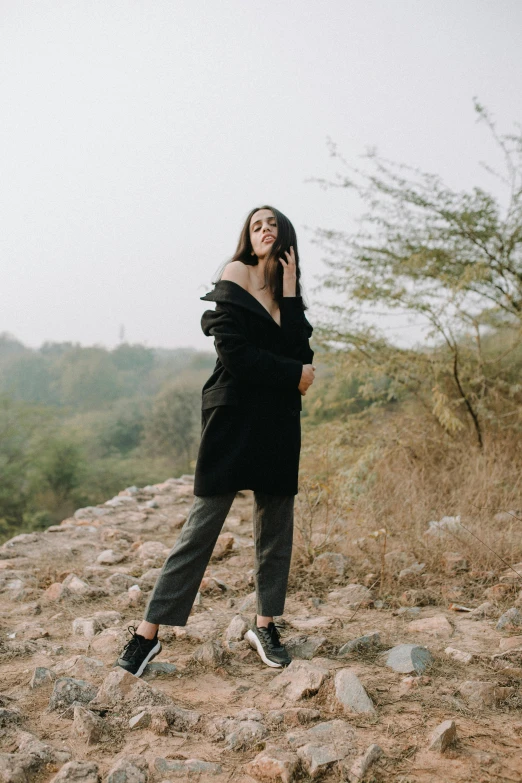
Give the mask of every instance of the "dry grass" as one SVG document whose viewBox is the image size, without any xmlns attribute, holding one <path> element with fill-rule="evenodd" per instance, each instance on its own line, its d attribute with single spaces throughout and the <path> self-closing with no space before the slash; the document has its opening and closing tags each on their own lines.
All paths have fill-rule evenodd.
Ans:
<svg viewBox="0 0 522 783">
<path fill-rule="evenodd" d="M 309 554 L 315 541 L 320 552 L 334 541 L 338 543 L 328 547 L 349 553 L 353 540 L 366 538 L 367 553 L 373 567 L 379 568 L 384 550 L 407 550 L 432 571 L 440 571 L 443 551 L 460 552 L 468 558 L 473 569 L 502 571 L 507 567 L 499 558 L 511 564 L 522 561 L 522 511 L 499 522 L 496 513 L 522 510 L 522 444 L 517 434 L 509 431 L 485 433 L 485 443 L 482 452 L 474 445 L 472 436 L 449 437 L 425 411 L 412 407 L 394 412 L 379 411 L 346 421 L 304 426 L 300 486 L 316 488 L 315 495 L 321 494 L 321 501 L 312 509 L 306 498 L 298 503 L 297 516 L 300 550 Z M 425 535 L 429 521 L 459 515 L 466 530 L 457 535 L 447 535 L 438 539 Z"/>
</svg>

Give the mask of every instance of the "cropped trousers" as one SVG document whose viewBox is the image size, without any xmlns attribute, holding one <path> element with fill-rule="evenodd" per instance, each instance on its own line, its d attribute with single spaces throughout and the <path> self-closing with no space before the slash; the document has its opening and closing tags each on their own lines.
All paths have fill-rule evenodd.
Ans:
<svg viewBox="0 0 522 783">
<path fill-rule="evenodd" d="M 224 494 L 207 496 L 196 496 L 188 517 L 174 546 L 166 559 L 146 608 L 145 619 L 149 623 L 182 626 L 186 624 L 202 579 L 220 532 L 236 495 L 235 491 Z M 273 616 L 283 614 L 292 550 L 295 495 L 273 495 L 254 491 L 253 525 L 255 565 L 254 572 L 258 616 Z"/>
</svg>

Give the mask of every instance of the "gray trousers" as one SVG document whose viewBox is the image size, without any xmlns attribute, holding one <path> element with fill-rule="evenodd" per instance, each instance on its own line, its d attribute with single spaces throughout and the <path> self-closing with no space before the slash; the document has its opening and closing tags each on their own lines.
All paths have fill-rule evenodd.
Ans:
<svg viewBox="0 0 522 783">
<path fill-rule="evenodd" d="M 163 566 L 145 611 L 145 620 L 151 623 L 178 626 L 185 625 L 218 537 L 236 494 L 232 492 L 221 495 L 196 496 L 188 517 L 175 544 Z M 253 528 L 255 545 L 255 584 L 257 599 L 257 615 L 270 616 L 283 614 L 293 542 L 294 496 L 281 496 L 254 492 Z"/>
</svg>

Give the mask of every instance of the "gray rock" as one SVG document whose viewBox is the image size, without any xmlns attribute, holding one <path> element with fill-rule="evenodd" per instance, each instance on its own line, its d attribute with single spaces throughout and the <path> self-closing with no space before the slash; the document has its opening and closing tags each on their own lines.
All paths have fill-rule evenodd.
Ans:
<svg viewBox="0 0 522 783">
<path fill-rule="evenodd" d="M 360 783 L 368 771 L 371 765 L 375 763 L 383 754 L 382 748 L 376 744 L 371 744 L 367 749 L 364 754 L 358 757 L 353 763 L 347 772 L 347 776 L 349 783 Z"/>
<path fill-rule="evenodd" d="M 247 773 L 257 780 L 266 780 L 281 781 L 281 783 L 293 783 L 296 777 L 298 762 L 298 758 L 296 754 L 290 751 L 285 750 L 277 746 L 269 745 L 248 764 L 246 769 Z"/>
<path fill-rule="evenodd" d="M 316 694 L 322 684 L 329 675 L 329 671 L 324 665 L 305 661 L 294 660 L 284 671 L 273 679 L 269 686 L 269 690 L 283 693 L 285 698 L 296 701 L 307 696 Z"/>
<path fill-rule="evenodd" d="M 43 667 L 36 667 L 34 671 L 29 685 L 31 689 L 33 689 L 52 683 L 56 678 L 56 674 L 50 669 Z"/>
<path fill-rule="evenodd" d="M 103 551 L 96 557 L 96 562 L 102 565 L 113 565 L 117 564 L 121 562 L 125 559 L 126 555 L 120 552 L 116 552 L 116 551 L 112 549 L 108 549 Z"/>
<path fill-rule="evenodd" d="M 50 783 L 100 783 L 101 779 L 99 773 L 98 766 L 95 762 L 81 761 L 70 761 L 65 764 L 55 776 L 51 779 Z"/>
<path fill-rule="evenodd" d="M 72 728 L 74 735 L 83 740 L 88 744 L 95 744 L 99 742 L 103 735 L 105 730 L 105 722 L 91 711 L 79 705 L 74 706 L 73 720 L 73 724 Z"/>
<path fill-rule="evenodd" d="M 231 720 L 227 729 L 225 740 L 227 749 L 232 750 L 245 750 L 254 747 L 268 735 L 268 731 L 262 722 L 255 720 Z"/>
<path fill-rule="evenodd" d="M 303 765 L 307 773 L 313 778 L 322 774 L 331 767 L 333 763 L 341 760 L 345 758 L 346 754 L 343 750 L 330 745 L 314 745 L 310 743 L 300 747 L 296 752 Z"/>
<path fill-rule="evenodd" d="M 423 674 L 433 662 L 433 658 L 429 650 L 425 647 L 413 644 L 400 644 L 389 650 L 386 654 L 386 665 L 397 672 L 407 674 L 412 673 Z"/>
<path fill-rule="evenodd" d="M 142 710 L 136 715 L 129 719 L 129 728 L 132 729 L 145 728 L 150 726 L 151 720 L 151 716 L 150 711 L 146 710 Z"/>
<path fill-rule="evenodd" d="M 141 679 L 134 676 L 120 667 L 115 667 L 104 680 L 98 691 L 96 698 L 91 705 L 91 709 L 111 707 L 117 705 L 124 709 L 130 709 L 147 706 L 172 706 L 171 698 Z"/>
<path fill-rule="evenodd" d="M 119 759 L 117 763 L 112 768 L 108 774 L 107 779 L 107 783 L 148 783 L 149 775 L 149 770 L 147 761 L 141 756 L 134 755 Z"/>
<path fill-rule="evenodd" d="M 147 665 L 144 670 L 143 675 L 147 677 L 154 678 L 163 675 L 173 675 L 177 671 L 177 667 L 173 664 L 166 662 L 154 662 Z"/>
<path fill-rule="evenodd" d="M 400 584 L 412 584 L 416 582 L 423 573 L 425 569 L 425 563 L 415 563 L 410 566 L 401 570 L 398 576 L 398 580 Z"/>
<path fill-rule="evenodd" d="M 106 578 L 105 584 L 111 593 L 116 594 L 127 590 L 138 582 L 136 578 L 130 575 L 119 572 L 117 572 Z"/>
<path fill-rule="evenodd" d="M 55 710 L 62 709 L 69 706 L 74 702 L 82 704 L 86 704 L 92 701 L 97 693 L 97 688 L 90 683 L 83 680 L 66 677 L 63 677 L 56 680 L 49 702 L 49 710 Z"/>
<path fill-rule="evenodd" d="M 428 749 L 432 751 L 438 751 L 443 752 L 448 747 L 455 742 L 457 734 L 456 729 L 456 723 L 452 720 L 447 720 L 438 725 L 432 733 L 428 745 Z"/>
<path fill-rule="evenodd" d="M 346 571 L 352 563 L 352 560 L 341 553 L 331 552 L 324 552 L 314 559 L 313 566 L 314 571 L 331 578 L 336 578 L 343 577 Z"/>
<path fill-rule="evenodd" d="M 370 650 L 370 649 L 379 647 L 381 642 L 380 638 L 380 634 L 378 631 L 374 631 L 349 641 L 340 648 L 338 652 L 338 657 L 343 657 L 352 653 L 357 652 Z"/>
<path fill-rule="evenodd" d="M 141 589 L 146 591 L 153 589 L 157 580 L 162 569 L 159 567 L 155 568 L 152 568 L 143 573 L 141 577 L 137 581 L 137 583 Z"/>
<path fill-rule="evenodd" d="M 357 584 L 350 584 L 331 592 L 328 595 L 329 600 L 342 602 L 344 607 L 348 609 L 354 609 L 371 605 L 372 601 L 371 591 L 365 586 Z"/>
<path fill-rule="evenodd" d="M 222 773 L 223 769 L 219 764 L 204 761 L 197 759 L 177 760 L 173 760 L 161 758 L 156 758 L 154 762 L 155 769 L 161 774 L 173 774 L 180 777 L 202 774 L 211 775 L 218 775 Z"/>
<path fill-rule="evenodd" d="M 240 603 L 238 608 L 240 612 L 246 612 L 255 611 L 257 604 L 257 600 L 256 593 L 252 592 L 243 599 Z"/>
<path fill-rule="evenodd" d="M 499 630 L 518 628 L 522 627 L 522 613 L 519 609 L 512 607 L 502 614 L 496 625 L 496 629 Z"/>
<path fill-rule="evenodd" d="M 297 659 L 310 660 L 321 651 L 323 651 L 327 643 L 327 638 L 322 636 L 315 636 L 299 635 L 285 640 L 285 646 L 292 659 Z"/>
<path fill-rule="evenodd" d="M 334 679 L 335 695 L 338 702 L 343 708 L 346 713 L 375 714 L 375 708 L 372 701 L 366 692 L 363 686 L 354 672 L 349 669 L 342 669 L 337 671 Z"/>
<path fill-rule="evenodd" d="M 251 625 L 246 618 L 239 614 L 236 614 L 227 628 L 225 635 L 225 643 L 241 641 L 243 639 L 244 635 Z"/>
<path fill-rule="evenodd" d="M 107 515 L 111 513 L 110 509 L 104 508 L 94 507 L 93 506 L 81 508 L 76 510 L 74 514 L 74 518 L 82 520 L 88 519 L 99 518 Z"/>
<path fill-rule="evenodd" d="M 199 646 L 194 652 L 191 659 L 198 664 L 212 668 L 217 668 L 222 665 L 226 657 L 223 647 L 222 647 L 217 641 L 211 640 Z"/>
<path fill-rule="evenodd" d="M 471 619 L 475 620 L 479 620 L 496 617 L 497 611 L 495 604 L 487 600 L 471 611 L 468 616 Z"/>
</svg>

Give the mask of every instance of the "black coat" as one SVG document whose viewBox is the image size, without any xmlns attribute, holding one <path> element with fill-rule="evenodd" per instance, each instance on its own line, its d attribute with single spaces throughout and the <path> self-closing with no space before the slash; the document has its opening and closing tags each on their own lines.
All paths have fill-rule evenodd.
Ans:
<svg viewBox="0 0 522 783">
<path fill-rule="evenodd" d="M 272 317 L 261 303 L 241 286 L 231 281 L 219 281 L 213 290 L 200 299 L 217 302 L 216 309 L 204 311 L 201 321 L 204 334 L 213 337 L 218 359 L 213 372 L 202 388 L 202 434 L 195 472 L 194 495 L 203 496 L 247 489 L 278 495 L 295 495 L 298 491 L 298 473 L 301 442 L 300 415 L 302 408 L 302 396 L 298 389 L 303 365 L 312 363 L 313 354 L 308 341 L 314 329 L 304 315 L 302 297 L 284 297 L 280 303 L 281 327 Z"/>
</svg>

